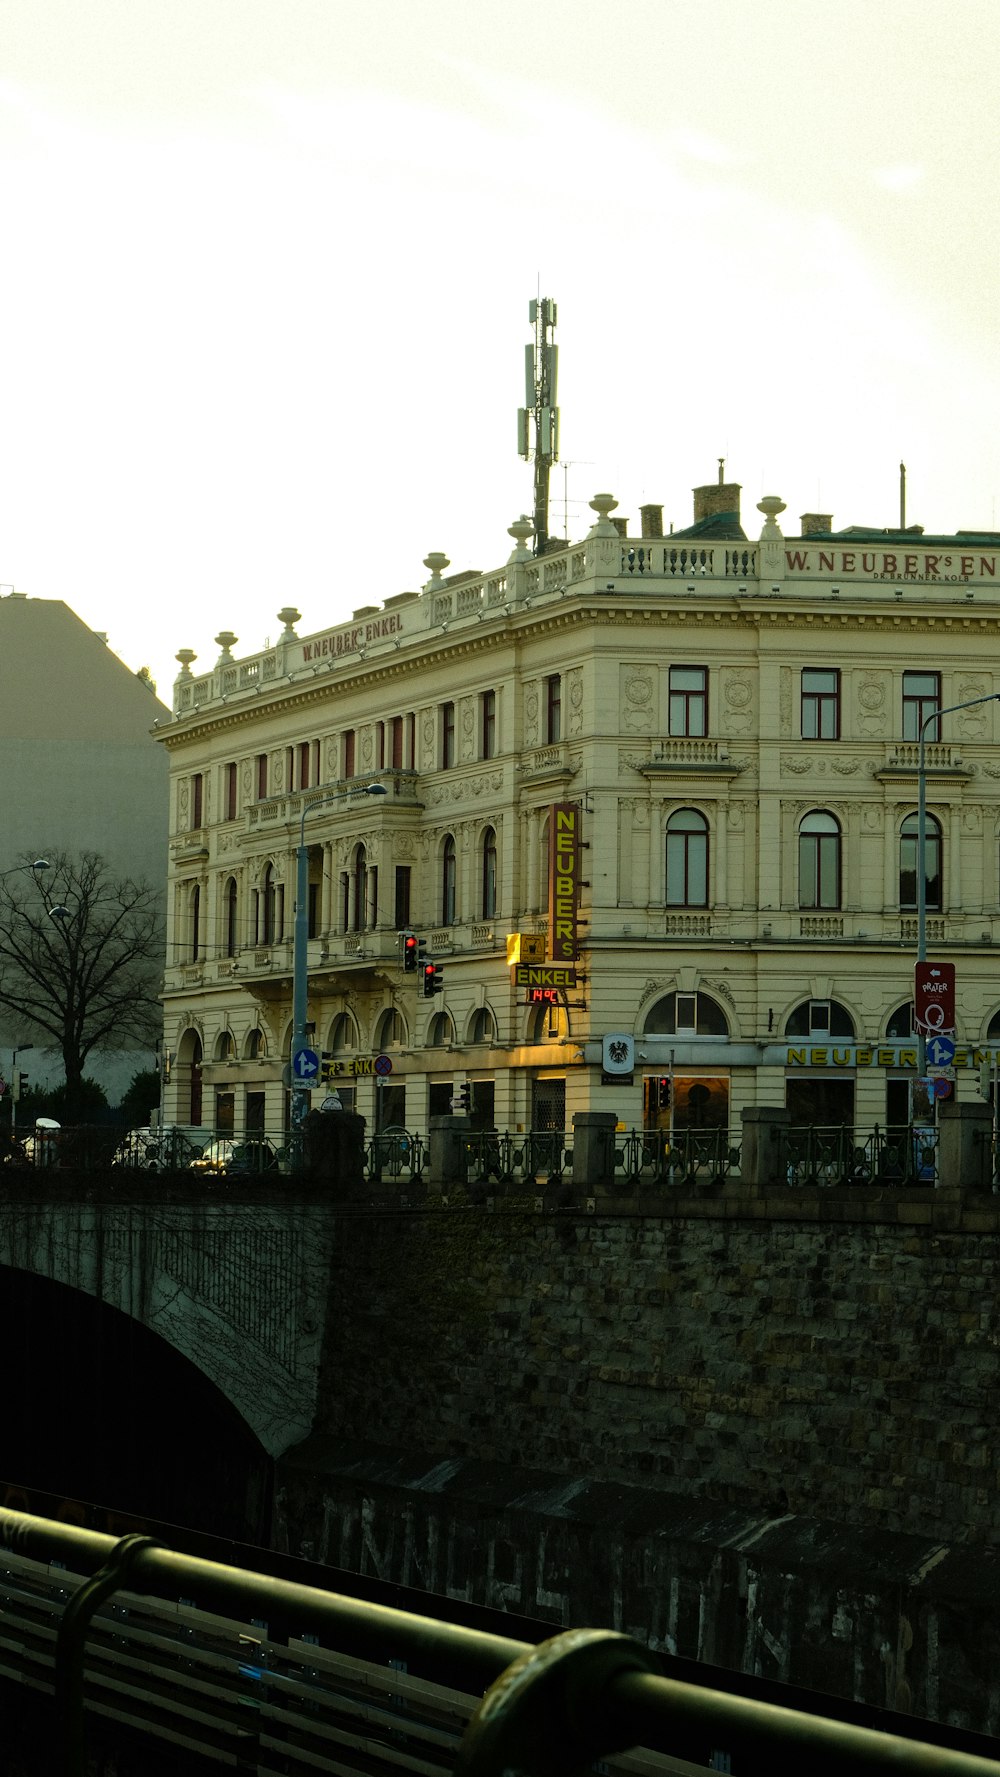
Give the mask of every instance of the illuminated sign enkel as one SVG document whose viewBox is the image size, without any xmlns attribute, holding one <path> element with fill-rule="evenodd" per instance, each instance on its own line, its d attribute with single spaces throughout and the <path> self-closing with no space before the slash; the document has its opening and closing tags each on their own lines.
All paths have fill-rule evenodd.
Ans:
<svg viewBox="0 0 1000 1777">
<path fill-rule="evenodd" d="M 517 987 L 548 989 L 576 987 L 576 968 L 565 966 L 517 964 L 514 970 L 514 982 Z"/>
</svg>

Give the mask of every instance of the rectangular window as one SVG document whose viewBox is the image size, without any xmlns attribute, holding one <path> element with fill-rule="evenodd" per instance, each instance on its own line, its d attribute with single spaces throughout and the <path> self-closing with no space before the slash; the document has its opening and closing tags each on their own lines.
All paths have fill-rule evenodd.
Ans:
<svg viewBox="0 0 1000 1777">
<path fill-rule="evenodd" d="M 320 903 L 321 883 L 311 881 L 308 885 L 307 925 L 307 934 L 309 938 L 316 938 L 319 934 Z"/>
<path fill-rule="evenodd" d="M 669 668 L 669 722 L 668 731 L 671 736 L 688 737 L 704 737 L 707 732 L 707 669 L 703 667 L 678 666 Z"/>
<path fill-rule="evenodd" d="M 228 822 L 237 819 L 238 795 L 238 779 L 237 766 L 235 762 L 225 764 L 224 771 L 224 817 Z"/>
<path fill-rule="evenodd" d="M 548 677 L 545 682 L 546 700 L 546 743 L 551 744 L 561 741 L 561 675 L 555 674 Z"/>
<path fill-rule="evenodd" d="M 386 758 L 386 737 L 384 720 L 376 723 L 376 761 L 377 769 L 381 771 L 385 768 Z"/>
<path fill-rule="evenodd" d="M 342 739 L 342 777 L 352 779 L 355 774 L 355 732 L 353 728 L 344 732 Z"/>
<path fill-rule="evenodd" d="M 441 707 L 441 767 L 445 769 L 450 768 L 455 764 L 455 706 L 453 702 L 446 702 Z"/>
<path fill-rule="evenodd" d="M 697 994 L 677 993 L 675 1002 L 676 1018 L 676 1034 L 692 1034 L 697 1032 Z"/>
<path fill-rule="evenodd" d="M 801 676 L 801 735 L 803 739 L 837 740 L 840 736 L 840 672 L 836 669 L 803 669 Z"/>
<path fill-rule="evenodd" d="M 195 773 L 191 779 L 191 828 L 196 831 L 202 827 L 204 811 L 204 801 L 203 792 L 204 782 L 202 773 Z"/>
<path fill-rule="evenodd" d="M 260 753 L 256 759 L 256 795 L 258 800 L 266 798 L 268 791 L 268 753 Z"/>
<path fill-rule="evenodd" d="M 395 866 L 394 926 L 397 931 L 407 930 L 410 925 L 411 887 L 411 866 Z"/>
<path fill-rule="evenodd" d="M 496 751 L 496 694 L 494 690 L 488 690 L 481 694 L 481 755 L 483 759 L 493 759 Z"/>
<path fill-rule="evenodd" d="M 288 746 L 285 750 L 285 787 L 290 793 L 295 787 L 295 770 L 296 752 L 294 746 Z"/>
<path fill-rule="evenodd" d="M 310 768 L 311 764 L 311 743 L 307 741 L 298 744 L 298 764 L 297 789 L 304 790 L 311 786 Z"/>
<path fill-rule="evenodd" d="M 941 679 L 938 673 L 909 671 L 903 673 L 903 740 L 918 741 L 925 721 L 928 726 L 923 730 L 925 742 L 934 742 L 940 740 L 940 723 L 929 720 L 941 707 Z"/>
<path fill-rule="evenodd" d="M 400 715 L 392 718 L 391 727 L 391 765 L 393 769 L 403 769 L 403 744 L 404 732 L 403 719 Z"/>
</svg>

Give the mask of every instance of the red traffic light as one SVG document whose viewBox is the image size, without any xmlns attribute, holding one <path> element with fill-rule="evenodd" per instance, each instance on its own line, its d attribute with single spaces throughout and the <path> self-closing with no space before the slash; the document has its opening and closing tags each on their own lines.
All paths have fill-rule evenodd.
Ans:
<svg viewBox="0 0 1000 1777">
<path fill-rule="evenodd" d="M 404 961 L 404 971 L 411 972 L 416 969 L 418 950 L 418 940 L 415 934 L 407 933 L 404 937 L 403 945 Z"/>
</svg>

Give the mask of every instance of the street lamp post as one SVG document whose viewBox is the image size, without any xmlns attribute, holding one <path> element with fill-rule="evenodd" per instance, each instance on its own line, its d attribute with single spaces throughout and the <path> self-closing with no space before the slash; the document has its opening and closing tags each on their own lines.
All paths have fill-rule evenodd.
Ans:
<svg viewBox="0 0 1000 1777">
<path fill-rule="evenodd" d="M 307 1039 L 308 965 L 308 850 L 305 839 L 305 823 L 308 816 L 340 800 L 387 794 L 387 786 L 376 782 L 353 789 L 339 791 L 304 804 L 301 811 L 299 840 L 296 857 L 296 902 L 293 935 L 293 982 L 291 1068 L 291 1117 L 294 1165 L 301 1165 L 301 1130 L 307 1114 L 311 1081 L 298 1078 L 295 1059 L 301 1051 L 311 1047 Z"/>
<path fill-rule="evenodd" d="M 1000 701 L 1000 694 L 988 694 L 934 711 L 922 721 L 919 733 L 918 776 L 917 867 L 917 961 L 921 963 L 927 961 L 926 942 L 926 837 L 927 830 L 925 742 L 928 728 L 939 723 L 944 716 L 992 701 Z M 918 1053 L 919 1073 L 922 1078 L 926 1076 L 926 1035 L 918 1030 Z"/>
</svg>

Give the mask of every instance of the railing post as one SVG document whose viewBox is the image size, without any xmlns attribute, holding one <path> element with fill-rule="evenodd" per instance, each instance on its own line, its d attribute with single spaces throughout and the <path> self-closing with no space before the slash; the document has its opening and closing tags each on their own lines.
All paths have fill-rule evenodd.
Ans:
<svg viewBox="0 0 1000 1777">
<path fill-rule="evenodd" d="M 742 1111 L 741 1183 L 752 1190 L 786 1183 L 787 1161 L 787 1136 L 791 1120 L 788 1110 L 768 1107 L 749 1107 Z"/>
<path fill-rule="evenodd" d="M 303 1167 L 307 1177 L 334 1185 L 338 1195 L 356 1195 L 362 1191 L 364 1180 L 364 1145 L 365 1119 L 360 1114 L 345 1110 L 323 1111 L 309 1111 L 303 1126 Z"/>
<path fill-rule="evenodd" d="M 428 1128 L 428 1162 L 425 1177 L 429 1191 L 436 1194 L 446 1193 L 450 1188 L 465 1188 L 468 1176 L 467 1155 L 467 1144 L 470 1134 L 469 1120 L 462 1116 L 449 1114 L 430 1117 Z"/>
<path fill-rule="evenodd" d="M 976 1194 L 990 1193 L 992 1187 L 992 1107 L 985 1102 L 957 1103 L 945 1102 L 939 1105 L 938 1185 L 942 1188 Z"/>
<path fill-rule="evenodd" d="M 614 1179 L 616 1115 L 611 1112 L 578 1112 L 573 1115 L 573 1163 L 572 1172 L 574 1191 L 582 1195 L 612 1192 Z"/>
</svg>

